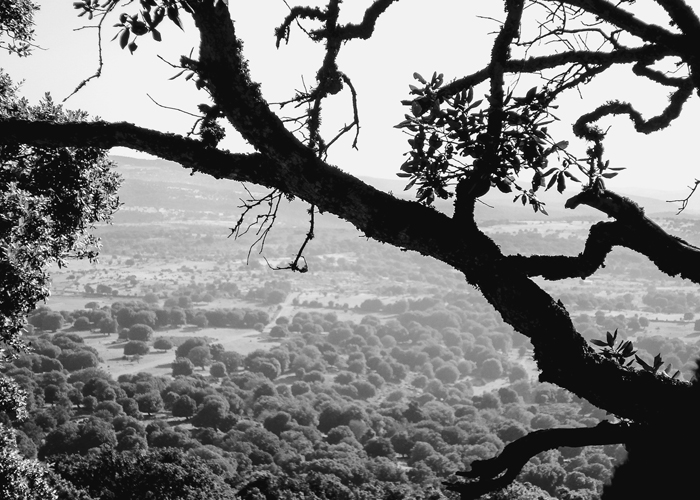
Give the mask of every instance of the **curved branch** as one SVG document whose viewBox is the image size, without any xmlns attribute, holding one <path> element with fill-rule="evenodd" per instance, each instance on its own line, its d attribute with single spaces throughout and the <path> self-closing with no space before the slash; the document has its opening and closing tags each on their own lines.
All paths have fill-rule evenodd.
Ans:
<svg viewBox="0 0 700 500">
<path fill-rule="evenodd" d="M 206 146 L 199 140 L 139 127 L 129 123 L 86 122 L 60 123 L 11 119 L 0 119 L 0 144 L 22 143 L 40 147 L 94 147 L 106 149 L 118 146 L 127 147 L 178 163 L 187 168 L 221 179 L 250 182 L 279 190 L 290 195 L 299 197 L 317 206 L 320 211 L 333 213 L 350 222 L 369 236 L 394 245 L 432 254 L 441 244 L 452 247 L 454 229 L 450 218 L 428 207 L 409 201 L 401 200 L 379 190 L 313 156 L 309 156 L 305 164 L 299 165 L 292 161 L 277 162 L 260 153 L 236 154 Z M 425 244 L 426 235 L 439 241 Z"/>
<path fill-rule="evenodd" d="M 610 52 L 586 51 L 571 51 L 544 56 L 533 57 L 525 59 L 510 59 L 505 64 L 505 72 L 510 73 L 534 73 L 568 64 L 605 65 L 632 63 L 642 60 L 650 63 L 675 54 L 671 49 L 654 45 L 645 45 L 640 47 L 618 49 Z M 446 98 L 485 81 L 488 77 L 488 68 L 484 68 L 474 73 L 456 80 L 442 87 L 437 95 L 441 98 Z"/>
<path fill-rule="evenodd" d="M 287 44 L 289 40 L 291 23 L 300 18 L 305 19 L 325 20 L 325 13 L 317 7 L 315 8 L 308 7 L 296 6 L 290 10 L 290 12 L 280 26 L 275 29 L 276 46 L 278 49 L 283 38 Z"/>
<path fill-rule="evenodd" d="M 671 405 L 682 407 L 689 398 L 688 385 L 642 372 L 634 372 L 596 354 L 576 331 L 566 309 L 503 256 L 498 246 L 471 221 L 456 222 L 445 215 L 418 203 L 395 198 L 326 163 L 287 130 L 262 97 L 259 86 L 251 80 L 232 21 L 224 2 L 199 2 L 193 8 L 193 16 L 201 34 L 200 61 L 184 59 L 183 64 L 195 71 L 223 114 L 258 151 L 255 155 L 233 155 L 172 134 L 163 134 L 126 124 L 89 123 L 85 124 L 57 124 L 0 120 L 0 144 L 15 141 L 44 146 L 83 146 L 108 147 L 120 145 L 151 153 L 220 178 L 244 180 L 279 189 L 315 205 L 320 211 L 332 213 L 352 223 L 369 237 L 439 259 L 463 273 L 469 283 L 479 288 L 488 301 L 502 314 L 503 319 L 532 340 L 542 379 L 566 388 L 612 413 L 641 422 L 663 421 L 667 416 L 665 409 Z"/>
<path fill-rule="evenodd" d="M 490 81 L 489 110 L 487 132 L 489 138 L 491 153 L 495 160 L 497 146 L 502 132 L 503 125 L 504 81 L 505 67 L 510 55 L 510 46 L 519 35 L 519 30 L 524 4 L 524 0 L 506 0 L 507 17 L 494 43 L 491 55 L 491 59 L 488 70 L 488 74 Z"/>
<path fill-rule="evenodd" d="M 632 70 L 636 75 L 644 77 L 661 85 L 676 87 L 681 87 L 688 83 L 688 79 L 679 77 L 670 77 L 662 72 L 653 69 L 645 62 L 640 61 L 633 66 Z"/>
<path fill-rule="evenodd" d="M 601 211 L 618 220 L 610 222 L 600 222 L 592 226 L 585 244 L 584 251 L 577 256 L 527 256 L 515 255 L 507 258 L 512 264 L 529 276 L 541 276 L 549 280 L 558 280 L 570 278 L 585 278 L 591 275 L 604 264 L 605 259 L 615 246 L 629 248 L 649 258 L 659 270 L 671 276 L 679 276 L 700 284 L 700 249 L 674 236 L 670 235 L 646 216 L 641 208 L 633 201 L 606 190 L 597 196 L 590 190 L 586 190 L 572 198 L 566 204 L 567 208 L 574 208 L 580 204 L 584 204 Z"/>
<path fill-rule="evenodd" d="M 367 8 L 360 24 L 348 24 L 341 27 L 337 30 L 337 34 L 344 40 L 359 38 L 360 39 L 369 39 L 373 33 L 378 19 L 388 8 L 393 3 L 398 2 L 398 0 L 375 0 L 373 4 Z"/>
<path fill-rule="evenodd" d="M 681 53 L 686 52 L 689 48 L 683 46 L 687 42 L 683 35 L 673 33 L 657 25 L 645 23 L 629 12 L 606 0 L 559 0 L 564 3 L 581 9 L 608 23 L 621 29 L 647 42 L 664 46 Z"/>
<path fill-rule="evenodd" d="M 632 121 L 636 131 L 646 134 L 658 131 L 670 125 L 672 121 L 680 115 L 683 106 L 692 94 L 695 86 L 689 81 L 685 81 L 671 97 L 668 105 L 661 114 L 645 120 L 639 112 L 629 103 L 617 101 L 609 102 L 600 106 L 592 112 L 582 115 L 573 126 L 573 131 L 578 136 L 593 141 L 602 139 L 602 133 L 593 123 L 608 115 L 614 115 L 627 114 Z"/>
<path fill-rule="evenodd" d="M 656 0 L 656 3 L 660 5 L 667 13 L 671 19 L 683 33 L 697 37 L 700 32 L 700 20 L 691 7 L 683 0 Z"/>
<path fill-rule="evenodd" d="M 668 405 L 682 406 L 690 399 L 687 384 L 628 370 L 597 355 L 577 332 L 566 310 L 500 253 L 498 246 L 473 224 L 457 223 L 445 215 L 418 203 L 399 199 L 378 190 L 311 155 L 301 166 L 293 158 L 282 161 L 273 160 L 262 154 L 238 155 L 204 146 L 198 141 L 171 134 L 165 134 L 123 123 L 53 123 L 0 119 L 0 144 L 19 142 L 44 147 L 62 146 L 127 147 L 156 155 L 218 178 L 247 181 L 281 190 L 315 205 L 323 212 L 330 212 L 352 223 L 369 237 L 436 258 L 463 272 L 468 282 L 478 287 L 486 298 L 502 315 L 505 321 L 532 340 L 542 379 L 566 388 L 614 414 L 642 422 L 654 422 L 665 418 Z"/>
<path fill-rule="evenodd" d="M 519 35 L 519 29 L 525 0 L 506 0 L 506 9 L 507 14 L 506 19 L 494 42 L 491 54 L 491 59 L 488 69 L 488 77 L 490 81 L 489 110 L 485 144 L 486 148 L 485 161 L 478 161 L 474 163 L 474 171 L 468 176 L 459 181 L 456 191 L 455 210 L 455 216 L 457 220 L 463 219 L 463 212 L 472 213 L 474 200 L 478 195 L 477 186 L 490 183 L 490 177 L 500 164 L 498 151 L 503 131 L 504 113 L 504 81 L 505 65 L 510 56 L 510 46 Z"/>
<path fill-rule="evenodd" d="M 640 426 L 632 426 L 626 423 L 614 424 L 604 421 L 594 427 L 587 428 L 559 429 L 551 429 L 535 431 L 507 445 L 501 454 L 491 459 L 476 461 L 471 464 L 471 470 L 466 472 L 458 472 L 457 475 L 471 479 L 478 479 L 473 482 L 460 482 L 447 485 L 447 489 L 461 493 L 462 500 L 475 499 L 488 492 L 503 488 L 509 484 L 515 479 L 529 459 L 541 452 L 565 446 L 577 447 L 621 443 L 629 441 L 636 433 L 640 432 Z"/>
</svg>

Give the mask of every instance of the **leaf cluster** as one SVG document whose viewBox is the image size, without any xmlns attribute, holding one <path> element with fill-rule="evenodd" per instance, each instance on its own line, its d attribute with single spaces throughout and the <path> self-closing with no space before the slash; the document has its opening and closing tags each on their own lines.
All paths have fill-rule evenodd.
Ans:
<svg viewBox="0 0 700 500">
<path fill-rule="evenodd" d="M 158 27 L 166 18 L 182 30 L 183 28 L 179 13 L 181 9 L 189 13 L 193 10 L 187 0 L 139 0 L 141 10 L 133 15 L 123 12 L 119 15 L 118 22 L 113 26 L 122 29 L 114 36 L 113 40 L 117 39 L 121 48 L 128 48 L 132 54 L 137 49 L 136 38 L 150 34 L 154 40 L 159 42 L 163 39 Z M 73 7 L 80 12 L 77 17 L 87 16 L 91 21 L 95 15 L 103 16 L 116 8 L 120 0 L 82 0 L 73 2 Z"/>
<path fill-rule="evenodd" d="M 4 0 L 0 2 L 0 49 L 5 49 L 11 54 L 15 54 L 21 57 L 30 55 L 32 41 L 34 37 L 33 20 L 34 14 L 40 7 L 29 0 Z"/>
<path fill-rule="evenodd" d="M 590 342 L 597 346 L 602 347 L 601 353 L 605 358 L 613 360 L 623 366 L 629 366 L 635 361 L 633 360 L 627 361 L 627 359 L 634 355 L 637 351 L 635 350 L 631 341 L 623 341 L 616 345 L 617 341 L 618 331 L 617 328 L 614 333 L 606 332 L 606 340 L 603 341 L 595 339 L 591 339 Z"/>
<path fill-rule="evenodd" d="M 564 151 L 568 146 L 568 141 L 554 141 L 546 126 L 558 119 L 550 112 L 553 107 L 548 89 L 531 88 L 523 97 L 514 97 L 512 91 L 507 94 L 502 111 L 502 124 L 500 136 L 495 138 L 488 132 L 490 114 L 495 112 L 488 98 L 475 100 L 473 86 L 450 96 L 444 96 L 442 92 L 444 77 L 435 73 L 429 81 L 415 72 L 414 77 L 420 85 L 409 85 L 412 99 L 402 101 L 411 111 L 397 127 L 410 134 L 408 158 L 400 168 L 399 177 L 410 179 L 407 189 L 417 186 L 419 201 L 431 205 L 436 197 L 446 199 L 454 195 L 452 188 L 461 179 L 468 178 L 480 164 L 484 164 L 487 155 L 492 153 L 495 139 L 495 154 L 499 164 L 489 167 L 489 175 L 472 192 L 477 198 L 494 186 L 504 193 L 519 192 L 514 201 L 520 199 L 525 204 L 529 202 L 537 212 L 543 206 L 534 195 L 541 188 L 549 189 L 554 186 L 562 193 L 568 180 L 580 182 L 567 168 L 577 163 Z M 525 168 L 533 172 L 532 187 L 526 190 L 517 184 L 516 179 Z M 554 154 L 564 158 L 559 167 L 548 168 L 549 157 Z"/>
<path fill-rule="evenodd" d="M 95 259 L 100 241 L 90 233 L 95 223 L 108 221 L 119 206 L 117 193 L 121 178 L 113 171 L 105 151 L 94 148 L 41 148 L 9 143 L 0 149 L 0 277 L 0 336 L 2 341 L 13 348 L 22 348 L 17 337 L 27 313 L 49 295 L 47 267 L 52 264 L 64 265 L 67 257 Z M 16 97 L 16 90 L 8 76 L 0 72 L 0 117 L 62 122 L 87 120 L 86 113 L 66 111 L 48 95 L 36 106 L 29 106 L 26 101 Z"/>
<path fill-rule="evenodd" d="M 662 369 L 664 362 L 660 353 L 655 356 L 651 365 L 638 356 L 632 342 L 628 340 L 617 343 L 617 338 L 618 330 L 616 329 L 614 333 L 607 332 L 605 341 L 595 339 L 591 339 L 590 342 L 597 346 L 602 348 L 601 354 L 608 359 L 614 360 L 620 365 L 629 367 L 636 362 L 643 370 L 651 373 L 669 377 L 676 380 L 680 375 L 679 369 L 671 375 L 671 365 L 669 362 L 664 370 Z M 633 355 L 635 358 L 628 361 Z"/>
</svg>

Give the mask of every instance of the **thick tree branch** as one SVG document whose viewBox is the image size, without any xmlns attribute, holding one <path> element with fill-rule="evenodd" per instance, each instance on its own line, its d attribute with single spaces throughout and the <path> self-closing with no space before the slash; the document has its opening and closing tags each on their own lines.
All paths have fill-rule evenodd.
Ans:
<svg viewBox="0 0 700 500">
<path fill-rule="evenodd" d="M 455 212 L 455 220 L 464 220 L 463 212 L 473 212 L 474 199 L 482 195 L 480 186 L 490 186 L 491 176 L 500 165 L 499 150 L 503 130 L 504 114 L 504 81 L 505 65 L 510 56 L 510 46 L 519 35 L 519 29 L 523 11 L 524 0 L 507 0 L 506 5 L 506 19 L 494 42 L 491 55 L 491 61 L 488 68 L 488 77 L 490 81 L 489 109 L 486 138 L 486 152 L 483 158 L 475 161 L 473 170 L 470 175 L 460 180 L 456 189 Z M 461 205 L 466 204 L 466 208 Z"/>
<path fill-rule="evenodd" d="M 692 37 L 697 37 L 700 32 L 700 20 L 691 7 L 683 0 L 656 0 L 656 3 L 664 9 L 672 20 L 684 34 L 689 35 L 693 34 Z"/>
<path fill-rule="evenodd" d="M 492 160 L 497 161 L 497 148 L 503 127 L 504 81 L 506 63 L 510 58 L 510 46 L 519 35 L 519 30 L 524 4 L 524 0 L 506 0 L 507 17 L 494 42 L 488 72 L 490 81 L 489 110 L 487 132 L 491 147 L 489 152 Z"/>
<path fill-rule="evenodd" d="M 646 216 L 641 208 L 634 202 L 607 190 L 597 195 L 590 190 L 586 190 L 567 201 L 567 208 L 574 208 L 581 203 L 600 210 L 616 220 L 611 222 L 600 222 L 591 227 L 583 252 L 576 256 L 511 256 L 507 259 L 516 267 L 529 276 L 540 276 L 550 280 L 558 280 L 570 278 L 585 278 L 590 276 L 604 264 L 605 259 L 615 246 L 629 248 L 649 258 L 659 270 L 671 276 L 679 276 L 700 284 L 700 249 L 679 238 L 670 235 Z"/>
<path fill-rule="evenodd" d="M 497 246 L 473 224 L 457 224 L 445 215 L 415 202 L 401 200 L 375 189 L 356 178 L 324 163 L 314 156 L 309 157 L 307 164 L 297 169 L 294 163 L 273 161 L 263 155 L 237 155 L 202 146 L 198 141 L 138 128 L 130 124 L 83 123 L 61 124 L 0 119 L 0 144 L 19 142 L 42 147 L 63 146 L 128 147 L 153 154 L 215 177 L 247 181 L 282 190 L 316 205 L 321 211 L 333 213 L 353 224 L 369 237 L 435 257 L 463 272 L 468 281 L 479 288 L 487 299 L 503 316 L 504 320 L 531 339 L 535 348 L 535 357 L 542 371 L 542 379 L 562 386 L 615 414 L 643 422 L 653 422 L 667 417 L 664 408 L 688 400 L 686 384 L 639 372 L 633 372 L 595 354 L 576 331 L 566 310 L 503 256 Z"/>
<path fill-rule="evenodd" d="M 360 39 L 368 39 L 373 35 L 378 18 L 394 3 L 399 0 L 375 0 L 373 4 L 367 8 L 360 24 L 348 24 L 338 28 L 337 33 L 342 39 L 347 40 L 359 38 Z"/>
<path fill-rule="evenodd" d="M 288 43 L 290 34 L 290 27 L 293 22 L 301 18 L 320 20 L 325 20 L 326 15 L 319 7 L 313 8 L 309 7 L 295 6 L 286 17 L 281 26 L 275 29 L 276 45 L 278 49 L 283 39 Z"/>
<path fill-rule="evenodd" d="M 683 35 L 673 33 L 657 25 L 645 23 L 629 12 L 606 0 L 560 0 L 565 4 L 580 8 L 594 16 L 635 36 L 647 42 L 667 47 L 681 53 L 685 52 L 689 48 L 682 46 L 686 43 Z"/>
<path fill-rule="evenodd" d="M 461 482 L 448 484 L 446 488 L 461 493 L 461 500 L 468 500 L 475 499 L 484 494 L 505 487 L 515 479 L 529 459 L 541 452 L 562 447 L 578 447 L 620 443 L 628 441 L 636 434 L 640 432 L 639 426 L 632 426 L 626 423 L 614 424 L 605 421 L 594 427 L 587 428 L 551 429 L 535 431 L 507 445 L 501 454 L 491 459 L 472 462 L 470 471 L 457 473 L 458 476 L 478 480 L 470 482 Z"/>
<path fill-rule="evenodd" d="M 40 147 L 78 147 L 88 145 L 105 149 L 117 146 L 122 146 L 148 153 L 217 178 L 256 183 L 306 200 L 316 205 L 320 211 L 333 213 L 349 221 L 369 236 L 407 248 L 411 248 L 425 253 L 434 251 L 429 248 L 438 245 L 421 243 L 427 233 L 434 232 L 429 236 L 449 245 L 454 228 L 450 218 L 426 206 L 396 198 L 372 187 L 311 155 L 303 168 L 295 169 L 285 163 L 275 162 L 261 154 L 235 154 L 204 146 L 200 141 L 173 134 L 167 134 L 126 123 L 89 122 L 59 123 L 9 119 L 0 119 L 0 144 L 22 143 Z M 307 176 L 314 180 L 306 180 Z"/>
<path fill-rule="evenodd" d="M 205 2 L 196 4 L 193 16 L 201 34 L 200 61 L 183 58 L 183 64 L 199 74 L 200 80 L 224 115 L 260 153 L 248 156 L 236 155 L 207 148 L 193 140 L 146 130 L 126 124 L 57 124 L 0 121 L 0 144 L 14 141 L 43 146 L 85 146 L 108 147 L 120 145 L 151 153 L 217 177 L 254 182 L 302 198 L 324 212 L 331 212 L 352 223 L 369 237 L 436 258 L 463 272 L 468 282 L 477 287 L 508 323 L 532 340 L 543 379 L 564 387 L 615 414 L 643 422 L 654 422 L 667 418 L 665 408 L 687 399 L 688 385 L 625 369 L 596 354 L 576 331 L 566 310 L 501 254 L 499 247 L 466 218 L 459 223 L 426 206 L 396 198 L 373 188 L 323 161 L 289 132 L 263 99 L 259 86 L 251 81 L 231 19 L 224 2 Z"/>
<path fill-rule="evenodd" d="M 602 132 L 593 123 L 608 115 L 627 115 L 633 123 L 636 131 L 647 134 L 658 131 L 669 126 L 671 122 L 680 116 L 683 106 L 688 100 L 696 88 L 689 80 L 682 85 L 671 95 L 669 104 L 659 115 L 646 119 L 629 103 L 617 101 L 612 101 L 600 106 L 593 111 L 583 115 L 574 123 L 573 130 L 577 136 L 593 141 L 602 139 Z"/>
<path fill-rule="evenodd" d="M 646 45 L 641 47 L 625 48 L 608 52 L 586 51 L 569 51 L 557 54 L 520 59 L 510 59 L 505 64 L 505 71 L 512 74 L 519 73 L 534 73 L 563 66 L 567 64 L 604 65 L 634 63 L 641 60 L 653 62 L 675 54 L 671 49 L 652 45 Z M 442 98 L 446 98 L 485 81 L 488 77 L 488 66 L 472 74 L 453 81 L 440 89 L 438 96 Z"/>
</svg>

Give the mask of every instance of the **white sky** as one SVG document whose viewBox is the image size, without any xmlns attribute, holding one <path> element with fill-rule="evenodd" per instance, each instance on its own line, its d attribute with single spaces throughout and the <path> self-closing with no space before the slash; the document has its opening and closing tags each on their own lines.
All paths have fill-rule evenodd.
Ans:
<svg viewBox="0 0 700 500">
<path fill-rule="evenodd" d="M 394 178 L 407 148 L 406 136 L 392 126 L 401 121 L 406 110 L 398 101 L 406 98 L 414 70 L 428 77 L 434 70 L 444 73 L 447 81 L 479 70 L 487 60 L 496 23 L 478 16 L 502 18 L 502 1 L 430 0 L 402 0 L 381 17 L 374 36 L 370 41 L 354 40 L 342 49 L 339 65 L 358 89 L 361 125 L 359 152 L 351 149 L 351 133 L 332 150 L 328 161 L 356 175 Z M 162 26 L 163 41 L 159 44 L 146 36 L 139 40 L 139 48 L 133 56 L 110 40 L 118 31 L 116 17 L 105 28 L 104 53 L 105 66 L 102 78 L 91 82 L 67 102 L 67 107 L 84 109 L 107 120 L 128 121 L 165 131 L 187 133 L 195 119 L 184 114 L 159 108 L 147 97 L 147 93 L 162 104 L 197 113 L 196 104 L 208 102 L 206 95 L 184 80 L 168 81 L 177 71 L 155 57 L 159 55 L 173 62 L 197 46 L 196 31 L 190 23 L 183 33 L 166 20 Z M 31 57 L 22 59 L 1 54 L 0 63 L 16 81 L 24 80 L 23 92 L 32 102 L 48 91 L 60 101 L 97 68 L 96 29 L 75 30 L 87 21 L 77 17 L 70 0 L 39 1 L 41 9 L 36 19 L 37 43 L 46 50 L 35 50 Z M 611 164 L 629 169 L 608 185 L 614 189 L 672 190 L 681 195 L 700 173 L 697 162 L 697 118 L 700 114 L 697 95 L 693 97 L 679 121 L 668 130 L 649 136 L 636 135 L 625 118 L 612 119 L 607 149 Z M 321 45 L 311 43 L 295 25 L 288 45 L 276 50 L 273 33 L 289 10 L 282 0 L 230 1 L 230 5 L 254 80 L 260 82 L 268 103 L 289 99 L 304 81 L 312 83 L 323 54 Z M 629 78 L 629 71 L 619 71 L 595 87 L 583 91 L 583 100 L 574 95 L 562 103 L 557 115 L 562 119 L 561 139 L 571 140 L 570 124 L 577 117 L 570 110 L 584 112 L 613 97 L 630 101 L 647 115 L 659 113 L 666 101 L 667 91 Z M 345 91 L 326 104 L 326 137 L 332 137 L 339 127 L 352 120 L 349 91 Z M 347 0 L 341 5 L 345 20 L 359 21 L 370 0 Z M 222 146 L 234 151 L 251 150 L 231 133 Z M 663 14 L 651 11 L 646 19 L 664 25 Z M 570 150 L 583 153 L 584 145 L 573 141 Z M 324 2 L 304 0 L 303 5 L 320 5 Z M 136 1 L 125 10 L 135 12 Z M 293 108 L 287 107 L 283 111 L 292 115 Z M 522 85 L 523 93 L 532 85 Z"/>
</svg>

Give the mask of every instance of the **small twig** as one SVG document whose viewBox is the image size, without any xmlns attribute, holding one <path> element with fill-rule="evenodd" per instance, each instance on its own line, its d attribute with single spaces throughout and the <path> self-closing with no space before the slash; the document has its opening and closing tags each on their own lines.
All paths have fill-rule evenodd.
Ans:
<svg viewBox="0 0 700 500">
<path fill-rule="evenodd" d="M 157 59 L 158 58 L 173 68 L 178 69 L 183 69 L 183 67 L 179 65 L 177 65 L 166 60 L 166 59 L 159 55 L 156 55 Z"/>
<path fill-rule="evenodd" d="M 162 108 L 180 112 L 199 119 L 201 120 L 202 116 L 180 109 L 181 108 L 172 107 L 160 104 L 147 93 L 147 96 L 153 103 Z"/>
<path fill-rule="evenodd" d="M 311 37 L 311 33 L 306 29 L 302 26 L 298 18 L 295 21 L 297 25 L 307 36 Z M 292 11 L 292 8 L 286 0 L 283 0 L 286 6 L 289 8 L 290 12 Z M 287 37 L 287 41 L 288 43 L 288 39 Z"/>
<path fill-rule="evenodd" d="M 97 26 L 96 26 L 98 34 L 98 67 L 94 74 L 80 82 L 73 92 L 63 99 L 64 103 L 84 87 L 92 80 L 101 77 L 103 66 L 104 66 L 102 50 L 102 25 L 108 14 L 116 7 L 117 2 L 109 4 L 103 13 Z"/>
<path fill-rule="evenodd" d="M 259 254 L 263 251 L 266 239 L 276 220 L 279 205 L 283 196 L 282 192 L 278 190 L 273 190 L 261 198 L 256 198 L 245 185 L 243 186 L 251 199 L 245 200 L 241 199 L 242 205 L 238 207 L 244 210 L 233 228 L 229 228 L 231 232 L 228 237 L 232 236 L 237 239 L 245 235 L 255 226 L 259 226 L 256 232 L 257 239 L 250 246 L 247 257 L 248 262 L 253 249 L 260 244 Z M 266 203 L 268 206 L 267 213 L 257 215 L 254 220 L 242 229 L 246 216 L 253 210 Z"/>
<path fill-rule="evenodd" d="M 681 203 L 681 206 L 676 214 L 677 215 L 681 214 L 687 207 L 691 197 L 692 197 L 700 184 L 700 180 L 696 178 L 694 186 L 688 186 L 688 189 L 690 189 L 690 193 L 687 197 L 683 199 L 671 200 L 667 200 L 667 202 L 672 203 Z"/>
<path fill-rule="evenodd" d="M 311 204 L 308 212 L 310 216 L 310 221 L 309 230 L 294 260 L 286 266 L 277 266 L 273 268 L 271 267 L 274 270 L 288 270 L 296 271 L 302 274 L 308 272 L 308 264 L 303 254 L 304 251 L 308 243 L 314 238 L 315 215 L 315 205 Z M 303 265 L 299 262 L 303 260 Z"/>
<path fill-rule="evenodd" d="M 335 137 L 325 145 L 324 152 L 328 150 L 332 144 L 345 134 L 354 128 L 356 128 L 355 136 L 352 145 L 353 149 L 358 149 L 357 145 L 358 141 L 360 128 L 359 115 L 357 101 L 357 93 L 349 78 L 343 72 L 339 72 L 340 76 L 350 89 L 352 97 L 353 113 L 353 122 L 341 128 L 341 129 Z"/>
</svg>

